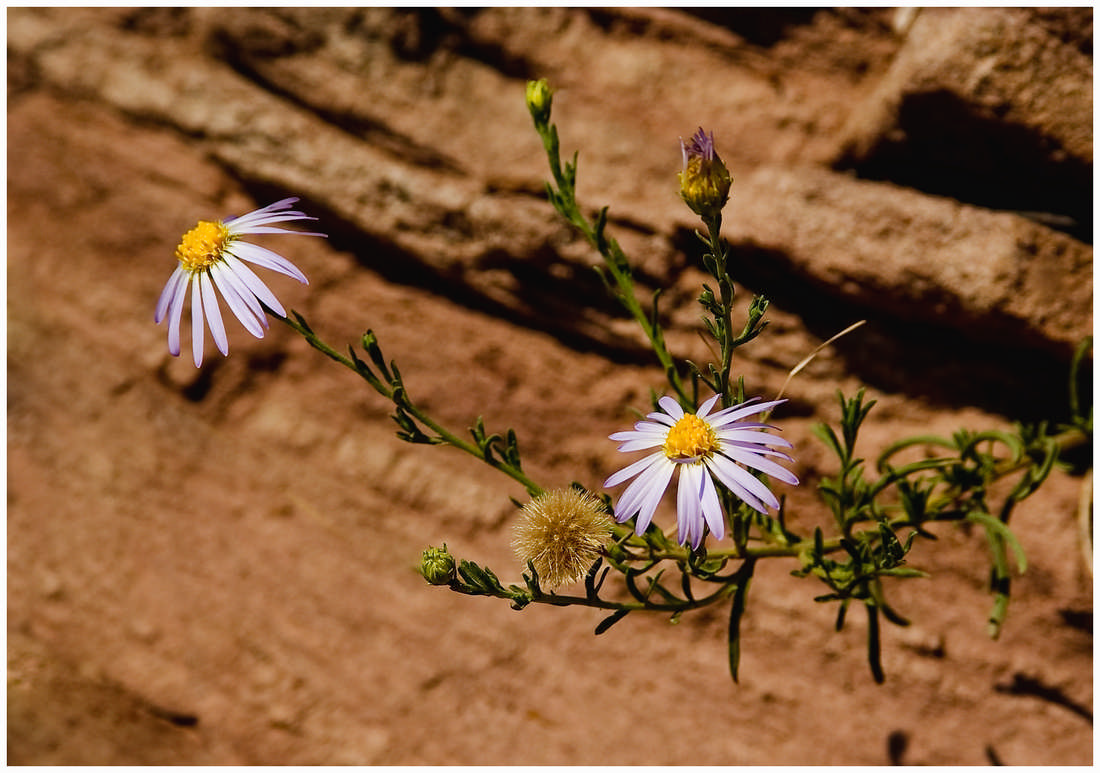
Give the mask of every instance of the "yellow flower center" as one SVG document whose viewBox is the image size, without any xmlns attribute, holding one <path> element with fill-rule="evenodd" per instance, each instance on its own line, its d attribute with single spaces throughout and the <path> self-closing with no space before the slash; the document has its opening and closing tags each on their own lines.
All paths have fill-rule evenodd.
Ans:
<svg viewBox="0 0 1100 773">
<path fill-rule="evenodd" d="M 225 245 L 230 236 L 228 228 L 220 222 L 200 221 L 197 225 L 185 234 L 176 250 L 176 256 L 182 266 L 190 272 L 200 271 L 209 267 L 222 258 Z"/>
<path fill-rule="evenodd" d="M 708 423 L 694 414 L 685 414 L 669 431 L 663 448 L 667 458 L 676 461 L 686 461 L 697 460 L 709 455 L 717 449 L 717 439 L 714 431 Z"/>
</svg>

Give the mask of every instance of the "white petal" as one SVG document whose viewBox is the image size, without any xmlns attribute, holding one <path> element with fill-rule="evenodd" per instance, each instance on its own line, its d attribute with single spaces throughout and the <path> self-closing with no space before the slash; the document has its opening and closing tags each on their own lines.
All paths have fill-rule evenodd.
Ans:
<svg viewBox="0 0 1100 773">
<path fill-rule="evenodd" d="M 212 280 L 209 275 L 204 272 L 197 277 L 197 281 L 201 283 L 204 308 L 207 322 L 219 351 L 224 355 L 228 355 L 228 341 Z"/>
<path fill-rule="evenodd" d="M 286 317 L 285 310 L 276 297 L 258 276 L 240 260 L 228 252 L 223 258 L 236 277 L 261 301 L 280 316 Z"/>
<path fill-rule="evenodd" d="M 721 456 L 712 456 L 705 460 L 707 466 L 722 483 L 747 504 L 762 513 L 767 513 L 766 502 L 777 509 L 778 501 L 768 488 L 751 474 L 728 459 Z"/>
<path fill-rule="evenodd" d="M 671 477 L 674 465 L 661 455 L 654 455 L 647 458 L 648 465 L 626 489 L 615 507 L 615 519 L 621 523 L 640 511 L 646 516 L 639 535 L 644 531 L 656 508 Z"/>
<path fill-rule="evenodd" d="M 756 469 L 772 477 L 793 485 L 798 485 L 798 478 L 789 470 L 770 460 L 736 448 L 724 448 L 723 453 L 733 460 L 751 468 Z"/>
<path fill-rule="evenodd" d="M 177 286 L 181 283 L 186 282 L 187 272 L 178 263 L 176 268 L 171 275 L 157 301 L 154 318 L 155 323 L 159 324 L 163 319 L 171 301 L 174 297 L 177 291 Z"/>
<path fill-rule="evenodd" d="M 604 488 L 611 488 L 637 475 L 652 464 L 664 457 L 663 452 L 649 455 L 633 463 L 611 475 L 604 483 Z"/>
<path fill-rule="evenodd" d="M 639 512 L 646 502 L 645 495 L 650 479 L 647 475 L 642 475 L 632 482 L 626 489 L 614 506 L 614 518 L 616 522 L 623 523 Z"/>
<path fill-rule="evenodd" d="M 619 451 L 624 453 L 648 449 L 663 446 L 665 438 L 661 437 L 656 438 L 637 438 L 621 443 L 618 448 Z"/>
<path fill-rule="evenodd" d="M 649 509 L 649 504 L 653 503 L 651 510 L 656 510 L 656 504 L 664 494 L 664 485 L 656 485 L 654 481 L 661 481 L 663 465 L 655 464 L 638 476 L 625 490 L 615 505 L 614 511 L 616 520 L 621 523 L 640 512 Z"/>
<path fill-rule="evenodd" d="M 758 422 L 738 421 L 730 423 L 723 423 L 722 427 L 729 430 L 748 429 L 775 430 L 779 429 L 776 425 Z"/>
<path fill-rule="evenodd" d="M 703 523 L 701 496 L 702 479 L 706 475 L 702 465 L 696 464 L 679 465 L 680 473 L 677 497 L 678 529 L 680 543 L 685 544 L 690 538 L 693 549 L 698 548 L 703 538 Z"/>
<path fill-rule="evenodd" d="M 653 424 L 639 423 L 636 429 L 617 432 L 609 436 L 610 439 L 618 441 L 648 439 L 653 439 L 662 444 L 667 438 L 669 428 Z"/>
<path fill-rule="evenodd" d="M 780 400 L 761 403 L 757 403 L 759 397 L 748 400 L 744 403 L 720 411 L 710 418 L 710 422 L 714 427 L 724 426 L 745 416 L 749 416 L 763 412 L 787 400 Z"/>
<path fill-rule="evenodd" d="M 722 395 L 714 395 L 709 399 L 698 409 L 697 414 L 700 418 L 705 418 L 713 406 L 719 399 Z"/>
<path fill-rule="evenodd" d="M 667 427 L 671 427 L 676 423 L 676 419 L 674 419 L 665 413 L 655 412 L 653 413 L 647 414 L 647 418 L 664 425 Z"/>
<path fill-rule="evenodd" d="M 233 234 L 256 233 L 252 229 L 258 226 L 266 226 L 273 223 L 290 222 L 301 220 L 316 220 L 317 218 L 309 216 L 302 212 L 294 210 L 285 210 L 287 211 L 263 213 L 256 211 L 224 223 Z M 279 229 L 284 232 L 295 233 L 299 232 L 288 229 Z"/>
<path fill-rule="evenodd" d="M 317 218 L 301 215 L 291 217 L 271 217 L 259 222 L 244 226 L 236 225 L 230 228 L 233 236 L 238 238 L 242 235 L 257 234 L 278 234 L 322 237 L 327 239 L 327 234 L 316 232 L 311 232 L 268 225 L 274 223 L 302 220 L 316 220 Z"/>
<path fill-rule="evenodd" d="M 192 287 L 192 296 L 191 300 L 193 356 L 196 367 L 200 367 L 202 362 L 205 333 L 203 310 L 201 296 L 201 286 L 200 277 L 195 277 Z"/>
<path fill-rule="evenodd" d="M 721 441 L 745 443 L 747 444 L 791 447 L 791 443 L 785 439 L 757 430 L 748 430 L 726 429 L 716 433 L 716 437 Z"/>
<path fill-rule="evenodd" d="M 719 540 L 724 537 L 725 521 L 715 486 L 709 474 L 704 473 L 703 478 L 701 499 L 703 515 L 714 537 Z"/>
<path fill-rule="evenodd" d="M 326 237 L 325 234 L 313 232 L 306 232 L 266 225 L 235 227 L 231 230 L 233 230 L 234 235 L 243 234 L 283 234 Z M 287 220 L 302 219 L 313 219 L 315 218 L 281 218 L 273 222 L 282 222 Z"/>
<path fill-rule="evenodd" d="M 184 279 L 176 285 L 168 311 L 169 326 L 168 333 L 169 352 L 174 356 L 180 355 L 180 328 L 182 312 L 186 294 L 188 279 L 190 275 L 184 272 Z"/>
<path fill-rule="evenodd" d="M 683 409 L 675 399 L 666 395 L 661 398 L 658 402 L 659 404 L 673 419 L 678 420 L 683 417 L 684 413 Z"/>
<path fill-rule="evenodd" d="M 222 264 L 216 264 L 212 266 L 210 271 L 212 278 L 231 310 L 244 327 L 257 338 L 264 338 L 264 326 L 256 316 L 263 313 L 258 309 L 254 310 L 240 294 L 232 279 L 232 272 L 224 268 Z M 255 303 L 254 297 L 251 302 Z"/>
<path fill-rule="evenodd" d="M 634 426 L 635 431 L 651 434 L 658 434 L 662 436 L 666 436 L 669 430 L 670 424 L 666 424 L 649 421 L 639 421 Z M 657 415 L 664 416 L 664 414 L 654 414 Z M 665 419 L 670 419 L 666 415 Z"/>
<path fill-rule="evenodd" d="M 289 209 L 288 208 L 300 199 L 297 197 L 289 197 L 269 205 L 249 212 L 236 218 L 230 218 L 224 221 L 224 225 L 246 225 L 267 217 L 272 215 L 301 214 Z"/>
<path fill-rule="evenodd" d="M 657 508 L 671 479 L 675 466 L 666 459 L 662 464 L 655 465 L 652 471 L 645 476 L 649 481 L 643 494 L 641 508 L 636 521 L 635 533 L 640 536 L 645 532 L 651 522 Z"/>
<path fill-rule="evenodd" d="M 719 444 L 722 450 L 732 448 L 739 449 L 757 455 L 774 457 L 783 459 L 789 461 L 793 461 L 793 458 L 787 454 L 759 444 L 744 443 L 733 441 L 724 441 Z"/>
<path fill-rule="evenodd" d="M 292 277 L 304 284 L 308 284 L 308 280 L 302 272 L 288 260 L 270 250 L 248 242 L 235 241 L 229 243 L 226 247 L 227 252 L 239 258 Z"/>
<path fill-rule="evenodd" d="M 215 266 L 228 285 L 235 291 L 239 299 L 245 303 L 256 319 L 266 331 L 269 327 L 266 313 L 258 299 L 251 291 L 248 286 L 230 267 L 228 263 L 223 262 Z"/>
</svg>

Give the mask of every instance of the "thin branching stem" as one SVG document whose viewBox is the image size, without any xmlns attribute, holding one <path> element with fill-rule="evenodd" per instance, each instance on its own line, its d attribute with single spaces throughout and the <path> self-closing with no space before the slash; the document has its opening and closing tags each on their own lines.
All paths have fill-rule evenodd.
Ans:
<svg viewBox="0 0 1100 773">
<path fill-rule="evenodd" d="M 301 335 L 311 346 L 359 375 L 377 392 L 388 400 L 392 401 L 405 413 L 425 428 L 429 429 L 436 435 L 430 442 L 448 445 L 478 458 L 517 481 L 533 496 L 543 492 L 543 488 L 524 473 L 518 466 L 486 453 L 481 447 L 462 438 L 439 423 L 410 400 L 400 381 L 387 383 L 378 377 L 366 363 L 357 357 L 346 356 L 322 340 L 297 313 L 292 312 L 293 318 L 274 315 Z"/>
</svg>

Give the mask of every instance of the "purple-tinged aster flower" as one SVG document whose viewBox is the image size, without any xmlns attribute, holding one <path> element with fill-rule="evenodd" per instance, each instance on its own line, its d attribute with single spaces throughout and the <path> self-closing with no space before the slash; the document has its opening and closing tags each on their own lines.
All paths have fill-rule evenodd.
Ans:
<svg viewBox="0 0 1100 773">
<path fill-rule="evenodd" d="M 178 265 L 170 277 L 157 302 L 154 319 L 157 324 L 168 318 L 168 344 L 173 357 L 180 354 L 180 323 L 189 284 L 191 288 L 192 349 L 195 366 L 200 367 L 203 358 L 204 320 L 208 325 L 216 345 L 223 355 L 228 355 L 228 343 L 215 288 L 244 327 L 257 338 L 262 338 L 269 327 L 262 304 L 281 317 L 287 313 L 272 292 L 244 262 L 249 262 L 289 276 L 305 284 L 309 281 L 290 261 L 267 249 L 240 239 L 242 235 L 281 233 L 325 237 L 325 234 L 297 231 L 273 226 L 274 223 L 317 219 L 290 208 L 299 198 L 291 197 L 226 221 L 201 221 L 184 235 L 176 251 Z"/>
<path fill-rule="evenodd" d="M 693 212 L 704 218 L 712 218 L 717 216 L 728 201 L 731 179 L 728 171 L 715 149 L 713 131 L 709 135 L 700 127 L 688 143 L 680 140 L 683 163 L 683 168 L 679 175 L 681 187 L 681 196 Z"/>
<path fill-rule="evenodd" d="M 793 485 L 799 484 L 795 475 L 767 457 L 792 458 L 768 446 L 791 448 L 790 442 L 766 433 L 772 426 L 743 419 L 763 412 L 785 401 L 757 402 L 758 398 L 709 414 L 721 396 L 716 395 L 704 403 L 696 414 L 686 413 L 672 397 L 664 396 L 658 402 L 664 412 L 651 413 L 632 430 L 611 434 L 610 439 L 621 442 L 618 451 L 631 452 L 654 448 L 660 449 L 608 477 L 604 485 L 608 489 L 634 477 L 615 505 L 615 520 L 621 523 L 637 515 L 635 531 L 640 536 L 647 529 L 674 473 L 679 470 L 677 501 L 678 541 L 697 549 L 702 543 L 706 526 L 718 540 L 724 536 L 725 522 L 714 479 L 751 507 L 762 513 L 779 506 L 778 500 L 765 484 L 744 467 L 751 468 Z"/>
</svg>

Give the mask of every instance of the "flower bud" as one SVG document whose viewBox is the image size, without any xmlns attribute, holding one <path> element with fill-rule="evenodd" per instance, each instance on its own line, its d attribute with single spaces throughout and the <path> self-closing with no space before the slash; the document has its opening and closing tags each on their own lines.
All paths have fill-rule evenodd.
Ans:
<svg viewBox="0 0 1100 773">
<path fill-rule="evenodd" d="M 423 551 L 421 561 L 420 572 L 427 582 L 433 585 L 445 585 L 450 583 L 456 576 L 455 560 L 444 545 L 440 548 L 429 547 Z"/>
<path fill-rule="evenodd" d="M 552 94 L 550 87 L 545 79 L 528 81 L 526 85 L 526 102 L 529 110 L 536 124 L 543 125 L 549 122 L 551 110 Z"/>
<path fill-rule="evenodd" d="M 679 175 L 681 196 L 690 209 L 704 219 L 710 219 L 718 216 L 728 200 L 731 182 L 729 172 L 714 149 L 713 132 L 706 134 L 700 127 L 687 145 L 681 138 L 681 146 L 683 161 L 683 169 Z"/>
</svg>

